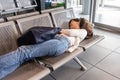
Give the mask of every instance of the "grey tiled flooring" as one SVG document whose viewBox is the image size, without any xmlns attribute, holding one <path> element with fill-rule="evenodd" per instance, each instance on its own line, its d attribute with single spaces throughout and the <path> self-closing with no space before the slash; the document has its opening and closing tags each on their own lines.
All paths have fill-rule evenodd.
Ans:
<svg viewBox="0 0 120 80">
<path fill-rule="evenodd" d="M 100 34 L 105 36 L 105 39 L 88 49 L 84 52 L 82 54 L 78 55 L 78 57 L 88 69 L 87 71 L 80 71 L 80 66 L 77 64 L 72 60 L 67 63 L 50 74 L 55 78 L 53 78 L 49 75 L 42 79 L 43 80 L 56 80 L 54 79 L 59 80 L 120 80 L 120 33 L 118 33 L 110 32 L 98 29 L 95 29 L 95 34 Z"/>
<path fill-rule="evenodd" d="M 91 64 L 94 65 L 100 61 L 105 57 L 111 53 L 111 50 L 106 49 L 102 47 L 96 46 L 97 45 L 93 46 L 85 51 L 85 52 L 78 56 L 78 57 Z"/>
<path fill-rule="evenodd" d="M 112 75 L 116 76 L 116 77 L 120 78 L 120 55 L 118 54 L 113 53 L 108 56 L 102 61 L 96 65 L 97 67 L 111 74 Z"/>
</svg>

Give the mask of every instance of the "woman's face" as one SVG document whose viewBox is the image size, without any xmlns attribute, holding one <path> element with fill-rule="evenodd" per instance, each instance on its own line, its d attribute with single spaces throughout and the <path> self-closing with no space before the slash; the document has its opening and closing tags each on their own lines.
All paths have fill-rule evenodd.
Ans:
<svg viewBox="0 0 120 80">
<path fill-rule="evenodd" d="M 80 23 L 81 22 L 74 21 L 72 20 L 70 24 L 70 29 L 80 29 L 79 25 Z"/>
</svg>

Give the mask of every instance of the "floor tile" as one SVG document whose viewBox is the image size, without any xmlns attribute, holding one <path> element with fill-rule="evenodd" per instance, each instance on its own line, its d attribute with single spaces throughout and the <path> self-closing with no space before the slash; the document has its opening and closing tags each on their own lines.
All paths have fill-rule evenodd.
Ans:
<svg viewBox="0 0 120 80">
<path fill-rule="evenodd" d="M 87 71 L 86 69 L 86 71 L 82 71 L 80 70 L 80 66 L 75 62 L 72 60 L 71 61 L 59 68 L 51 74 L 55 76 L 54 77 L 58 80 L 74 80 L 81 75 Z M 81 61 L 88 69 L 89 70 L 92 66 L 88 64 L 83 61 Z"/>
<path fill-rule="evenodd" d="M 120 44 L 118 44 L 120 40 L 120 39 L 116 39 L 112 37 L 106 36 L 105 35 L 105 39 L 104 39 L 97 44 L 98 45 L 108 49 L 113 50 L 120 46 Z"/>
<path fill-rule="evenodd" d="M 104 35 L 106 37 L 96 45 L 99 45 L 105 48 L 113 50 L 120 46 L 120 44 L 118 44 L 120 40 L 120 33 L 112 31 L 108 31 L 96 28 L 95 27 L 94 34 Z"/>
<path fill-rule="evenodd" d="M 108 29 L 110 30 L 107 29 L 103 29 L 99 27 L 95 26 L 94 30 L 94 34 L 106 35 L 111 36 L 115 38 L 116 38 L 120 39 L 120 35 L 119 37 L 120 33 L 113 30 Z"/>
<path fill-rule="evenodd" d="M 87 72 L 82 76 L 75 80 L 120 80 L 118 79 L 117 78 L 112 76 L 109 74 L 105 73 L 105 72 L 94 67 L 95 68 L 93 68 Z"/>
<path fill-rule="evenodd" d="M 105 35 L 103 33 L 106 31 L 99 29 L 95 26 L 94 30 L 94 34 Z"/>
<path fill-rule="evenodd" d="M 46 76 L 42 79 L 40 80 L 56 80 L 53 78 L 49 75 Z"/>
<path fill-rule="evenodd" d="M 120 47 L 116 49 L 115 48 L 115 52 L 119 53 L 120 55 Z"/>
<path fill-rule="evenodd" d="M 112 31 L 105 31 L 104 34 L 112 37 L 118 39 L 120 39 L 120 32 Z"/>
<path fill-rule="evenodd" d="M 112 37 L 116 34 L 112 35 L 110 33 L 104 32 L 101 34 L 105 36 L 105 38 L 103 40 L 96 44 L 98 45 L 108 49 L 113 50 L 120 46 L 120 44 L 117 44 L 120 42 L 120 38 L 116 37 Z M 120 36 L 119 35 L 119 37 L 120 37 Z"/>
<path fill-rule="evenodd" d="M 115 53 L 113 53 L 107 57 L 102 61 L 96 65 L 97 67 L 115 76 L 120 78 L 120 55 Z"/>
<path fill-rule="evenodd" d="M 93 65 L 94 65 L 100 61 L 106 56 L 111 53 L 111 51 L 103 48 L 104 47 L 100 47 L 95 45 L 93 46 L 85 51 L 85 52 L 79 55 L 79 59 L 80 58 L 89 63 Z"/>
</svg>

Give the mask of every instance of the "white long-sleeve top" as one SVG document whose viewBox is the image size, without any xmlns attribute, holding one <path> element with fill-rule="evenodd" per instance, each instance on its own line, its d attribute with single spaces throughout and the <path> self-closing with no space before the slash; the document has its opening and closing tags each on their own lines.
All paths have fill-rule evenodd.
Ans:
<svg viewBox="0 0 120 80">
<path fill-rule="evenodd" d="M 87 35 L 87 31 L 84 29 L 70 29 L 69 28 L 70 32 L 69 36 L 74 37 L 75 37 L 75 36 L 80 38 L 80 43 Z"/>
<path fill-rule="evenodd" d="M 85 38 L 87 35 L 87 31 L 84 29 L 64 29 L 60 32 L 62 33 L 68 36 L 66 36 L 71 42 L 72 45 L 75 41 L 73 37 L 79 37 L 80 41 L 81 42 L 84 38 L 85 40 Z"/>
<path fill-rule="evenodd" d="M 84 29 L 65 29 L 61 31 L 63 32 L 62 33 L 68 36 L 65 37 L 68 38 L 70 41 L 70 47 L 68 48 L 68 52 L 72 52 L 73 51 L 78 47 L 80 42 L 85 39 L 85 38 L 87 35 L 87 31 Z"/>
</svg>

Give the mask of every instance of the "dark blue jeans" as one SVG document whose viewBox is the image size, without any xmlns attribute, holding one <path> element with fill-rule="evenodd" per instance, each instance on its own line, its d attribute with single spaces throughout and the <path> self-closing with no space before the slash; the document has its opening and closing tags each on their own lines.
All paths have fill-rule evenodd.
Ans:
<svg viewBox="0 0 120 80">
<path fill-rule="evenodd" d="M 31 45 L 27 46 L 22 46 L 18 48 L 17 49 L 17 50 L 11 52 L 4 55 L 0 56 L 0 79 L 1 79 L 7 75 L 12 72 L 17 68 L 24 62 L 34 58 L 36 57 L 51 56 L 57 56 L 64 53 L 68 48 L 69 46 L 69 40 L 65 38 L 62 36 L 56 36 L 55 39 L 52 39 L 40 44 Z"/>
</svg>

